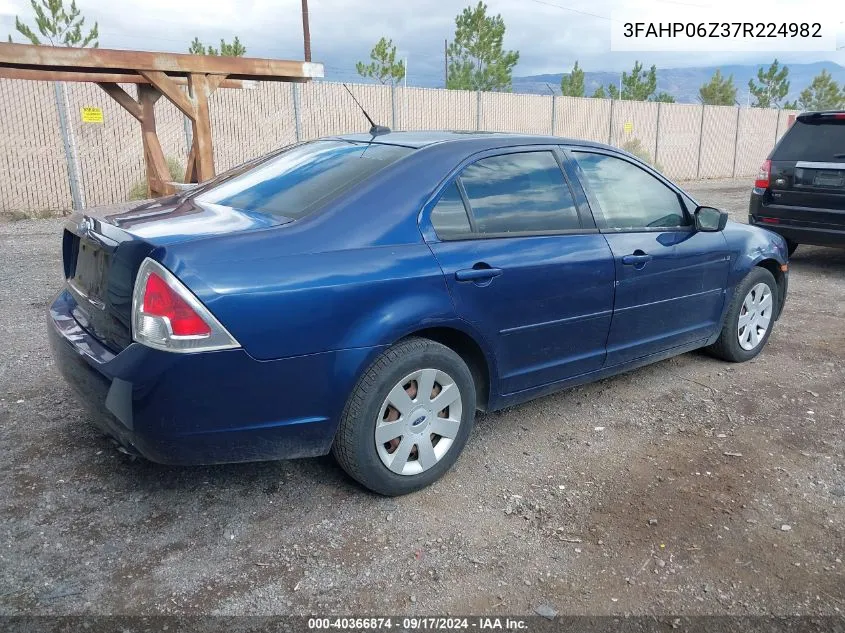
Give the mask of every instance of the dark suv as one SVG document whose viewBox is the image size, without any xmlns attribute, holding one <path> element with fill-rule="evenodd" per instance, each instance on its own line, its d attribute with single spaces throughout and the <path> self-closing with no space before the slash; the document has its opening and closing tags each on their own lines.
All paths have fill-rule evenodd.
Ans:
<svg viewBox="0 0 845 633">
<path fill-rule="evenodd" d="M 787 240 L 790 256 L 799 244 L 845 247 L 845 110 L 801 113 L 761 167 L 750 200 L 749 223 L 764 227 L 780 234 Z"/>
</svg>

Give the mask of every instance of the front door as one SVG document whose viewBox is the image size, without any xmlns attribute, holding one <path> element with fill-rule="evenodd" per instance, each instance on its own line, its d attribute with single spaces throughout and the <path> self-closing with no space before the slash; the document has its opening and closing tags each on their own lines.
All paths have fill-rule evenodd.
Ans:
<svg viewBox="0 0 845 633">
<path fill-rule="evenodd" d="M 558 381 L 601 368 L 612 314 L 614 271 L 613 257 L 604 238 L 582 218 L 570 187 L 561 170 L 557 153 L 553 148 L 531 149 L 510 150 L 486 156 L 465 167 L 457 177 L 444 187 L 430 214 L 430 222 L 438 237 L 429 243 L 441 266 L 459 316 L 474 325 L 495 351 L 500 382 L 499 393 L 508 394 Z"/>
<path fill-rule="evenodd" d="M 727 242 L 721 232 L 696 232 L 690 215 L 680 194 L 656 176 L 621 156 L 593 151 L 573 151 L 583 181 L 589 192 L 594 215 L 613 253 L 617 280 L 614 312 L 608 340 L 606 366 L 616 365 L 705 339 L 714 334 L 719 328 L 730 264 Z"/>
</svg>

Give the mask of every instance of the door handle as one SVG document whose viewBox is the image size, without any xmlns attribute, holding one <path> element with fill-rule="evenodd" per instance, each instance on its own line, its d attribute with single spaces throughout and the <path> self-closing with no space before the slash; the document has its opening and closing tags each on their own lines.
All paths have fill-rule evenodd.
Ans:
<svg viewBox="0 0 845 633">
<path fill-rule="evenodd" d="M 503 270 L 500 268 L 485 267 L 483 268 L 475 268 L 459 270 L 455 272 L 455 277 L 457 281 L 479 281 L 490 280 L 502 274 Z"/>
<path fill-rule="evenodd" d="M 639 251 L 634 254 L 623 256 L 622 261 L 623 265 L 628 265 L 641 266 L 652 259 L 652 256 Z"/>
</svg>

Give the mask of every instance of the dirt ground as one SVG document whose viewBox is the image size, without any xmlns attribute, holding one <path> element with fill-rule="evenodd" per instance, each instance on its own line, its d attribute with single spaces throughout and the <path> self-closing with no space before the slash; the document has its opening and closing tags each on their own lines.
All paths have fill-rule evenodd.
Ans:
<svg viewBox="0 0 845 633">
<path fill-rule="evenodd" d="M 561 614 L 838 614 L 845 608 L 845 300 L 845 251 L 800 247 L 791 263 L 790 298 L 763 354 L 749 364 L 729 365 L 697 352 L 481 418 L 462 457 L 447 477 L 422 492 L 394 500 L 373 496 L 351 482 L 330 458 L 201 468 L 168 468 L 121 455 L 92 429 L 52 363 L 43 326 L 46 307 L 60 285 L 60 220 L 33 220 L 0 224 L 0 614 L 305 614 L 309 613 L 530 614 L 543 605 Z M 738 220 L 746 219 L 748 182 L 720 181 L 687 185 L 700 202 L 728 208 Z"/>
</svg>

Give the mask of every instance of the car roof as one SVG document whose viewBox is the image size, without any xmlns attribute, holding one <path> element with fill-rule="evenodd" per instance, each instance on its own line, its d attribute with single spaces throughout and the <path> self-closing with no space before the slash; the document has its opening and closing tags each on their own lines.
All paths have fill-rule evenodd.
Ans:
<svg viewBox="0 0 845 633">
<path fill-rule="evenodd" d="M 339 135 L 332 137 L 353 142 L 372 142 L 382 144 L 397 145 L 417 149 L 433 145 L 445 144 L 466 145 L 465 149 L 475 151 L 513 146 L 542 144 L 559 145 L 576 145 L 606 149 L 618 152 L 617 148 L 597 142 L 553 136 L 477 131 L 398 131 L 373 136 L 368 133 Z"/>
</svg>

